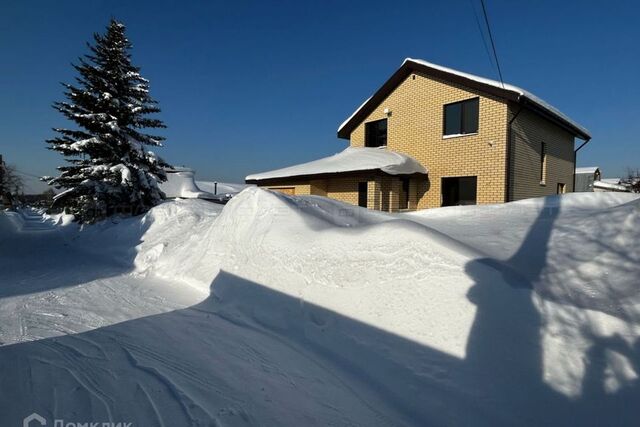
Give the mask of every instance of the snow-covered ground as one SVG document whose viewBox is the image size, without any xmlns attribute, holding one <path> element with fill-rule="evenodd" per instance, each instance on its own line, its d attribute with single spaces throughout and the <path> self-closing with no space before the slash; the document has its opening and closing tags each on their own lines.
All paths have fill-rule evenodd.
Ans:
<svg viewBox="0 0 640 427">
<path fill-rule="evenodd" d="M 34 212 L 0 214 L 0 426 L 19 425 L 30 412 L 69 422 L 132 422 L 134 426 L 245 425 L 589 425 L 636 425 L 640 395 L 640 198 L 620 193 L 579 193 L 492 206 L 451 207 L 398 215 L 375 212 L 319 197 L 291 197 L 255 188 L 247 188 L 224 207 L 200 200 L 174 200 L 157 207 L 143 217 L 109 221 L 82 229 L 62 217 L 43 217 Z"/>
</svg>

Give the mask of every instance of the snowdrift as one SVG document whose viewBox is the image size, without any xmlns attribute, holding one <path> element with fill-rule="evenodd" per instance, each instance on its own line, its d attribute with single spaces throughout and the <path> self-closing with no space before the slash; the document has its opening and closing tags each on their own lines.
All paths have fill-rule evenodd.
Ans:
<svg viewBox="0 0 640 427">
<path fill-rule="evenodd" d="M 573 194 L 491 206 L 452 207 L 398 215 L 375 212 L 319 197 L 292 197 L 255 188 L 246 188 L 224 207 L 198 200 L 173 201 L 158 206 L 145 216 L 74 230 L 72 224 L 60 232 L 69 246 L 83 252 L 116 260 L 121 272 L 112 280 L 128 280 L 130 285 L 107 284 L 142 306 L 129 321 L 121 321 L 128 303 L 111 319 L 103 312 L 102 326 L 49 340 L 0 346 L 0 355 L 5 381 L 21 397 L 10 414 L 26 411 L 40 390 L 43 411 L 64 407 L 91 419 L 133 420 L 143 425 L 192 425 L 214 423 L 240 425 L 540 425 L 636 423 L 635 403 L 640 399 L 640 298 L 638 284 L 640 276 L 640 199 L 631 194 Z M 21 384 L 20 372 L 41 371 L 30 362 L 33 358 L 61 366 L 50 375 L 56 383 L 79 394 L 66 398 L 51 396 L 52 384 L 37 377 L 30 389 Z M 188 294 L 191 307 L 169 311 L 176 293 Z M 0 299 L 0 313 L 22 301 L 14 296 Z M 153 310 L 150 295 L 162 292 L 163 308 Z M 2 236 L 17 232 L 6 218 L 0 222 Z M 28 302 L 34 308 L 47 298 L 33 299 Z M 65 302 L 48 296 L 63 311 Z M 63 295 L 69 299 L 76 286 Z M 18 283 L 18 274 L 8 277 Z"/>
</svg>

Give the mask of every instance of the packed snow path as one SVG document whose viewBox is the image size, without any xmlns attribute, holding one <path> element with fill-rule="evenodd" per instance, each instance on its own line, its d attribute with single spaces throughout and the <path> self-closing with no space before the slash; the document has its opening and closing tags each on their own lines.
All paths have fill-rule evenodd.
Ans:
<svg viewBox="0 0 640 427">
<path fill-rule="evenodd" d="M 640 202 L 631 195 L 574 195 L 495 206 L 437 209 L 413 214 L 391 215 L 373 212 L 316 197 L 293 198 L 248 188 L 224 208 L 203 201 L 176 201 L 163 204 L 142 218 L 110 221 L 80 230 L 63 218 L 39 217 L 33 212 L 0 214 L 0 370 L 1 398 L 0 425 L 18 425 L 32 412 L 68 422 L 131 422 L 136 426 L 242 425 L 449 425 L 634 424 L 638 416 L 640 357 L 638 299 Z"/>
</svg>

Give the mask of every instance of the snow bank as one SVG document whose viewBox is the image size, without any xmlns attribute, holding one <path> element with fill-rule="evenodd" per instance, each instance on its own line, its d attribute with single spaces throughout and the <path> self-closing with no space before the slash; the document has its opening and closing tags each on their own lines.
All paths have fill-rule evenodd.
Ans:
<svg viewBox="0 0 640 427">
<path fill-rule="evenodd" d="M 156 207 L 143 217 L 107 222 L 64 234 L 73 256 L 116 252 L 118 270 L 102 272 L 100 299 L 120 302 L 112 319 L 120 322 L 124 313 L 139 304 L 151 313 L 154 303 L 166 308 L 176 304 L 167 287 L 198 289 L 201 301 L 188 309 L 95 329 L 81 336 L 26 347 L 0 346 L 0 366 L 14 366 L 2 376 L 28 404 L 31 392 L 20 386 L 19 372 L 41 372 L 30 360 L 52 361 L 47 375 L 36 375 L 35 391 L 52 387 L 43 378 L 51 378 L 84 397 L 63 402 L 79 413 L 104 413 L 90 386 L 98 383 L 114 414 L 140 414 L 156 417 L 168 425 L 224 423 L 219 414 L 232 414 L 239 425 L 267 424 L 462 425 L 550 425 L 616 423 L 633 425 L 637 419 L 632 409 L 640 396 L 640 291 L 637 286 L 640 275 L 640 197 L 621 193 L 579 193 L 497 205 L 442 208 L 408 214 L 385 214 L 318 197 L 292 197 L 252 187 L 242 191 L 224 207 L 199 200 L 175 200 Z M 75 313 L 67 301 L 96 294 L 96 287 L 45 294 L 24 304 L 32 311 Z M 78 264 L 60 249 L 54 260 L 63 264 L 59 281 Z M 99 311 L 104 324 L 109 307 L 90 298 L 87 312 Z M 14 296 L 0 299 L 4 311 L 13 313 L 22 301 Z M 0 215 L 0 234 L 14 227 L 6 216 Z M 62 315 L 52 323 L 63 332 L 69 323 Z M 26 271 L 7 276 L 18 285 Z M 134 390 L 165 390 L 140 395 Z M 42 398 L 52 408 L 59 400 Z M 39 241 L 36 235 L 20 251 Z M 99 323 L 89 316 L 86 323 Z"/>
<path fill-rule="evenodd" d="M 340 323 L 333 314 L 320 320 L 313 317 L 316 307 L 420 345 L 465 366 L 464 362 L 477 357 L 477 340 L 490 340 L 499 351 L 491 357 L 504 364 L 504 372 L 494 372 L 492 380 L 502 384 L 500 399 L 507 399 L 512 385 L 509 376 L 531 375 L 532 366 L 511 362 L 519 353 L 540 347 L 540 377 L 535 385 L 541 397 L 555 392 L 574 400 L 586 393 L 584 382 L 594 363 L 602 363 L 607 373 L 606 389 L 627 390 L 636 381 L 635 359 L 617 350 L 604 362 L 589 362 L 589 352 L 601 342 L 619 337 L 627 348 L 633 348 L 640 335 L 640 293 L 637 289 L 640 260 L 634 246 L 640 227 L 638 196 L 626 194 L 575 194 L 490 206 L 454 207 L 393 216 L 354 207 L 317 197 L 294 198 L 251 187 L 233 199 L 214 223 L 198 230 L 188 258 L 180 258 L 164 271 L 167 277 L 172 273 L 205 291 L 213 283 L 212 292 L 220 299 L 221 313 L 236 318 L 240 313 L 260 325 L 286 334 L 292 320 L 275 310 L 271 295 L 283 295 L 310 307 L 298 314 L 300 322 L 320 322 L 327 339 L 321 350 L 339 356 L 331 346 L 346 339 L 352 331 L 331 329 L 332 322 Z M 387 355 L 379 363 L 406 366 L 405 355 L 391 355 L 371 341 L 359 342 L 354 351 L 382 352 Z M 236 289 L 222 280 L 218 294 L 215 277 L 220 273 L 257 286 Z M 497 312 L 488 324 L 500 328 L 502 337 L 478 324 L 488 310 Z M 391 394 L 400 392 L 401 385 L 379 376 Z M 469 378 L 447 377 L 461 387 Z M 375 378 L 377 374 L 365 369 L 363 374 Z"/>
<path fill-rule="evenodd" d="M 314 175 L 319 174 L 371 170 L 380 170 L 392 175 L 421 173 L 426 175 L 427 171 L 418 161 L 409 156 L 388 150 L 384 147 L 377 148 L 365 147 L 350 147 L 332 156 L 301 164 L 272 171 L 247 176 L 246 181 L 252 181 L 297 176 Z"/>
</svg>

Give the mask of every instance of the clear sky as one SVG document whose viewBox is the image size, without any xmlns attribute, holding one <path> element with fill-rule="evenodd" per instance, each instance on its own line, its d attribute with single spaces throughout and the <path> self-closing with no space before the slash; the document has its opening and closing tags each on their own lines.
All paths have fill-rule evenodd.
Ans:
<svg viewBox="0 0 640 427">
<path fill-rule="evenodd" d="M 7 162 L 32 175 L 50 175 L 63 163 L 60 155 L 45 149 L 44 140 L 53 135 L 51 127 L 69 125 L 50 105 L 63 97 L 60 82 L 71 82 L 75 73 L 69 64 L 88 51 L 85 45 L 95 31 L 102 32 L 112 16 L 124 22 L 133 45 L 133 60 L 151 82 L 151 92 L 163 109 L 160 117 L 168 124 L 166 146 L 157 152 L 172 164 L 194 167 L 199 178 L 238 182 L 248 174 L 317 158 L 342 150 L 348 143 L 335 137 L 338 125 L 392 74 L 405 57 L 419 58 L 479 75 L 498 78 L 484 47 L 474 12 L 479 10 L 479 0 L 421 1 L 221 1 L 33 1 L 3 0 L 0 12 L 0 151 Z M 640 3 L 635 1 L 486 0 L 504 80 L 532 91 L 589 129 L 594 139 L 579 153 L 578 166 L 599 165 L 608 177 L 623 175 L 627 166 L 640 167 L 640 47 Z"/>
</svg>

